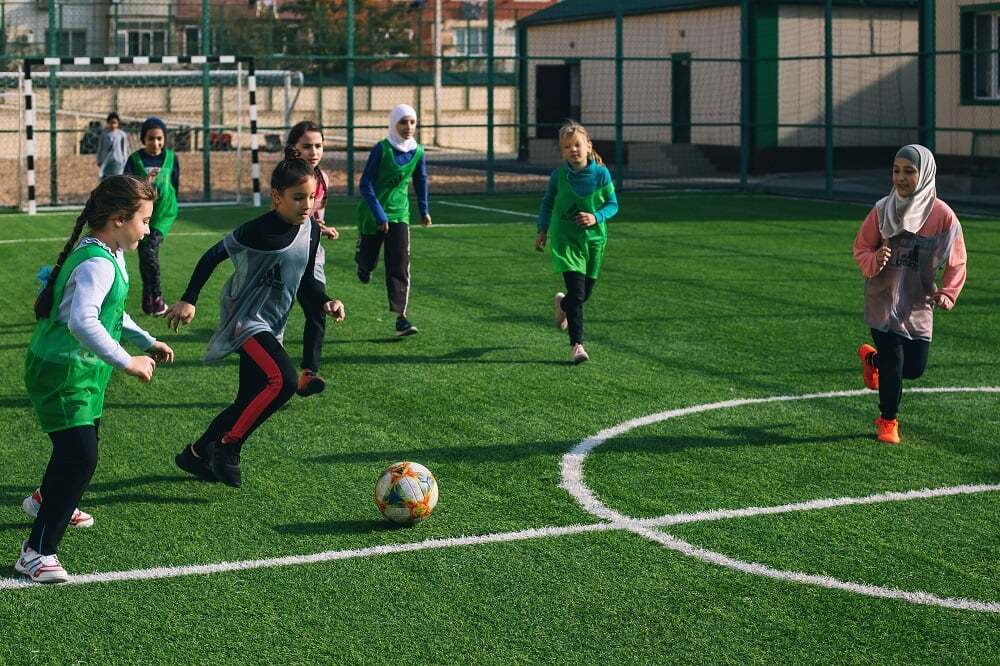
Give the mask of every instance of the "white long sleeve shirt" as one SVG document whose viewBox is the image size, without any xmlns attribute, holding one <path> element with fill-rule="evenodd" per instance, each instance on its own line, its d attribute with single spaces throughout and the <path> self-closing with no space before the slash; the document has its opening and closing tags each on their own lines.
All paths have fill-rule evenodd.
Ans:
<svg viewBox="0 0 1000 666">
<path fill-rule="evenodd" d="M 106 259 L 95 257 L 82 262 L 75 268 L 66 283 L 56 317 L 58 321 L 66 323 L 69 330 L 81 345 L 115 368 L 124 369 L 129 363 L 131 356 L 119 343 L 115 341 L 101 323 L 99 317 L 102 304 L 113 286 L 115 278 L 115 268 Z M 126 311 L 123 315 L 122 339 L 130 342 L 142 350 L 148 349 L 157 340 L 136 324 Z M 127 276 L 127 271 L 123 251 L 111 252 L 122 273 Z M 95 238 L 85 237 L 79 245 L 95 243 L 110 251 L 108 247 Z"/>
</svg>

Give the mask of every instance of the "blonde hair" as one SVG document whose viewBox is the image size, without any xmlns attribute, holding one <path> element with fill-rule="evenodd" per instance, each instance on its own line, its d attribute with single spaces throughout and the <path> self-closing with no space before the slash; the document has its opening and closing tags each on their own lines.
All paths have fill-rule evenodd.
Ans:
<svg viewBox="0 0 1000 666">
<path fill-rule="evenodd" d="M 598 164 L 603 166 L 604 162 L 602 158 L 592 146 L 592 140 L 586 128 L 576 121 L 569 120 L 559 128 L 558 139 L 561 145 L 563 139 L 574 134 L 580 133 L 591 145 L 590 151 L 587 159 L 592 158 Z"/>
</svg>

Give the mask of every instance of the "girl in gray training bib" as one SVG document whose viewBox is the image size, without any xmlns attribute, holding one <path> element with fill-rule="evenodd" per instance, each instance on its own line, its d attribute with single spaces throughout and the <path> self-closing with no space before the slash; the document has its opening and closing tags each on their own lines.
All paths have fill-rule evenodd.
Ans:
<svg viewBox="0 0 1000 666">
<path fill-rule="evenodd" d="M 208 344 L 204 359 L 209 363 L 235 352 L 240 356 L 239 386 L 235 401 L 217 416 L 198 440 L 185 446 L 174 460 L 180 468 L 208 482 L 217 480 L 237 488 L 241 483 L 240 454 L 244 442 L 260 424 L 292 397 L 297 387 L 297 370 L 279 341 L 297 293 L 303 303 L 343 322 L 344 305 L 326 295 L 324 283 L 315 278 L 315 263 L 321 228 L 309 215 L 314 203 L 317 183 L 312 166 L 300 159 L 285 159 L 277 165 L 271 177 L 272 211 L 237 228 L 203 255 L 181 300 L 167 311 L 167 322 L 174 330 L 193 321 L 198 295 L 217 265 L 229 258 L 235 269 L 221 291 L 219 324 Z"/>
</svg>

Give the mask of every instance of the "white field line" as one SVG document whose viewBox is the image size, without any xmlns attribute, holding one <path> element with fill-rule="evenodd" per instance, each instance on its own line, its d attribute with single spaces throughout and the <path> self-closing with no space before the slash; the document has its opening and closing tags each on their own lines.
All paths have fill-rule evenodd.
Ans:
<svg viewBox="0 0 1000 666">
<path fill-rule="evenodd" d="M 307 555 L 296 555 L 265 559 L 121 571 L 72 576 L 68 584 L 76 584 L 153 579 L 309 564 L 425 550 L 566 536 L 590 532 L 628 530 L 644 536 L 652 528 L 675 524 L 756 516 L 855 505 L 871 504 L 996 491 L 1000 490 L 1000 484 L 984 484 L 947 487 L 905 492 L 891 492 L 861 497 L 845 497 L 768 507 L 702 512 L 691 514 L 673 514 L 654 518 L 552 527 L 535 528 L 511 532 L 451 538 L 431 539 L 420 542 L 384 545 L 357 549 L 328 551 Z M 38 586 L 26 579 L 0 579 L 0 590 Z"/>
<path fill-rule="evenodd" d="M 435 205 L 441 205 L 465 208 L 490 212 L 500 213 L 513 216 L 524 217 L 535 219 L 538 217 L 537 213 L 527 213 L 520 211 L 482 206 L 448 201 L 437 201 Z"/>
<path fill-rule="evenodd" d="M 930 593 L 869 585 L 801 572 L 775 569 L 762 564 L 739 560 L 720 553 L 700 548 L 651 527 L 657 526 L 773 514 L 860 504 L 869 504 L 1000 490 L 1000 484 L 970 485 L 902 492 L 885 493 L 859 498 L 842 498 L 804 502 L 774 507 L 756 507 L 734 510 L 719 510 L 663 516 L 646 521 L 631 520 L 603 504 L 583 480 L 583 463 L 587 454 L 607 440 L 621 435 L 635 428 L 690 414 L 762 403 L 867 395 L 871 391 L 858 390 L 731 400 L 671 410 L 631 420 L 610 428 L 582 441 L 563 457 L 561 486 L 570 493 L 587 512 L 616 524 L 624 523 L 629 530 L 663 545 L 667 548 L 716 565 L 743 572 L 775 579 L 847 591 L 867 596 L 899 600 L 954 609 L 994 613 L 1000 613 L 1000 603 L 960 598 L 944 598 Z M 935 387 L 908 389 L 913 393 L 1000 393 L 1000 387 Z"/>
</svg>

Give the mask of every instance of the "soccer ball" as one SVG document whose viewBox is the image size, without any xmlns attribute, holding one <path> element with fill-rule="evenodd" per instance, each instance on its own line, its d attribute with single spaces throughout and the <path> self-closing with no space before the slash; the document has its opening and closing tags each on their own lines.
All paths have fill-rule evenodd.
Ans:
<svg viewBox="0 0 1000 666">
<path fill-rule="evenodd" d="M 385 470 L 375 485 L 375 502 L 379 510 L 388 520 L 397 523 L 410 525 L 424 520 L 431 515 L 438 500 L 438 486 L 432 473 L 425 467 L 417 463 L 404 461 L 390 465 Z"/>
</svg>

